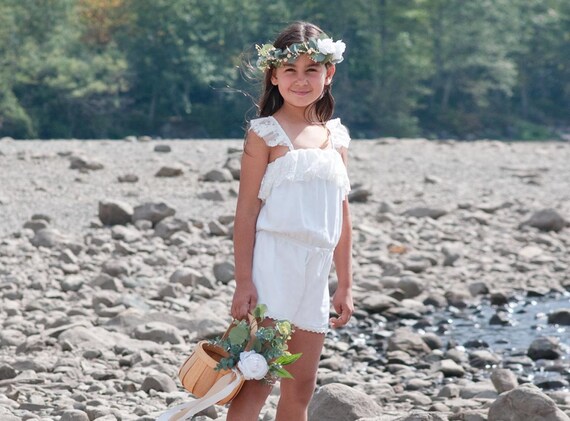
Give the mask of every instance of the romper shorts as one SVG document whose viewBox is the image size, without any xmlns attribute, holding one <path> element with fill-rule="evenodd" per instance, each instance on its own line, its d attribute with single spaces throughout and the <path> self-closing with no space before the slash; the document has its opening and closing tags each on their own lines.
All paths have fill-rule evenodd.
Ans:
<svg viewBox="0 0 570 421">
<path fill-rule="evenodd" d="M 291 237 L 284 235 L 262 230 L 257 231 L 254 250 L 252 277 L 258 293 L 258 303 L 267 305 L 267 317 L 278 320 L 288 320 L 297 328 L 308 331 L 325 334 L 328 330 L 330 303 L 329 286 L 328 281 L 333 259 L 333 249 L 323 248 L 303 243 Z"/>
</svg>

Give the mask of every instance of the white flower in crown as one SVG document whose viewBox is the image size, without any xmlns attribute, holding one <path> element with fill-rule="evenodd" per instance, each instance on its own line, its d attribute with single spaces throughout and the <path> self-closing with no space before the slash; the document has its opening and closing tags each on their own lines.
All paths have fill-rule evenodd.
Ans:
<svg viewBox="0 0 570 421">
<path fill-rule="evenodd" d="M 326 39 L 318 39 L 317 41 L 317 45 L 319 52 L 325 55 L 334 54 L 336 50 L 335 48 L 335 44 L 332 39 L 328 38 Z"/>
<path fill-rule="evenodd" d="M 346 44 L 340 40 L 339 40 L 334 43 L 334 49 L 332 61 L 334 63 L 339 63 L 343 61 L 343 54 L 346 48 Z"/>
<path fill-rule="evenodd" d="M 266 360 L 263 356 L 259 354 L 254 351 L 245 351 L 240 353 L 240 360 L 237 365 L 246 380 L 253 380 L 251 379 L 259 380 L 263 379 L 268 372 L 269 368 Z"/>
</svg>

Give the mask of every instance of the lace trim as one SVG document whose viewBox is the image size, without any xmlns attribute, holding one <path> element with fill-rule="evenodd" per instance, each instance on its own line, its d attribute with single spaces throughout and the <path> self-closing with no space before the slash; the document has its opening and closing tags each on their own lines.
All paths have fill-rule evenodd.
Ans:
<svg viewBox="0 0 570 421">
<path fill-rule="evenodd" d="M 321 334 L 325 334 L 328 332 L 329 328 L 327 327 L 323 328 L 307 327 L 303 327 L 298 324 L 291 322 L 293 325 L 295 329 L 297 329 L 309 332 Z M 287 318 L 283 317 L 277 317 L 269 315 L 266 314 L 265 317 L 275 321 L 284 320 L 288 319 Z"/>
<path fill-rule="evenodd" d="M 289 142 L 282 131 L 281 127 L 276 124 L 275 120 L 271 117 L 264 117 L 251 120 L 249 130 L 253 130 L 255 134 L 256 134 L 263 139 L 269 147 L 273 147 L 279 145 L 281 145 L 289 147 Z"/>
<path fill-rule="evenodd" d="M 263 117 L 251 120 L 249 130 L 253 130 L 257 135 L 265 140 L 266 144 L 270 147 L 281 145 L 291 148 L 290 142 L 282 128 L 276 120 L 272 117 Z M 340 147 L 348 148 L 351 140 L 348 130 L 341 122 L 340 117 L 327 121 L 326 126 L 329 130 L 331 135 L 331 140 L 335 149 L 342 148 Z"/>
<path fill-rule="evenodd" d="M 269 196 L 273 188 L 278 186 L 284 181 L 306 181 L 316 179 L 321 179 L 334 182 L 339 188 L 343 190 L 343 196 L 350 192 L 350 184 L 346 169 L 340 155 L 336 150 L 330 149 L 299 149 L 288 152 L 268 165 L 267 169 L 261 184 L 258 196 L 261 200 L 266 200 Z"/>
<path fill-rule="evenodd" d="M 326 125 L 329 130 L 330 129 L 332 142 L 335 149 L 342 148 L 340 147 L 348 148 L 351 140 L 348 130 L 341 122 L 340 118 L 334 118 L 336 119 L 329 120 Z"/>
</svg>

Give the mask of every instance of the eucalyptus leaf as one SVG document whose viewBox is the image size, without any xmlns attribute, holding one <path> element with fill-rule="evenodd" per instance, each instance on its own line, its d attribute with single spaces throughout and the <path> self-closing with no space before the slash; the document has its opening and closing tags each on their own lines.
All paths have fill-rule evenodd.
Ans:
<svg viewBox="0 0 570 421">
<path fill-rule="evenodd" d="M 234 345 L 239 345 L 244 343 L 249 337 L 249 328 L 245 325 L 240 323 L 230 330 L 230 332 L 228 336 L 231 344 Z"/>
</svg>

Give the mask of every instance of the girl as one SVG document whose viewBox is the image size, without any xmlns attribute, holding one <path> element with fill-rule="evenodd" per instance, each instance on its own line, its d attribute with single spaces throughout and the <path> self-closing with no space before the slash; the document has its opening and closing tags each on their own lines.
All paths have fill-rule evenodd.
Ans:
<svg viewBox="0 0 570 421">
<path fill-rule="evenodd" d="M 269 319 L 287 319 L 296 327 L 288 346 L 291 353 L 302 352 L 302 357 L 287 368 L 295 378 L 281 380 L 281 394 L 277 409 L 277 421 L 302 421 L 307 419 L 307 409 L 315 388 L 318 365 L 328 324 L 335 328 L 345 326 L 353 313 L 351 259 L 351 224 L 346 196 L 350 188 L 346 168 L 349 134 L 338 118 L 331 120 L 334 107 L 331 85 L 336 63 L 341 63 L 345 45 L 341 41 L 334 42 L 318 27 L 310 23 L 296 22 L 284 30 L 271 45 L 257 47 L 259 57 L 257 65 L 265 71 L 263 92 L 259 103 L 260 117 L 251 121 L 245 141 L 234 229 L 234 241 L 236 289 L 233 298 L 231 313 L 234 318 L 243 319 L 259 302 L 267 305 Z M 253 380 L 246 382 L 238 396 L 232 402 L 227 415 L 227 421 L 256 421 L 271 388 L 266 382 Z M 333 298 L 333 306 L 339 316 L 329 319 L 330 301 L 328 287 L 328 277 L 333 259 L 338 277 L 338 286 Z"/>
</svg>

